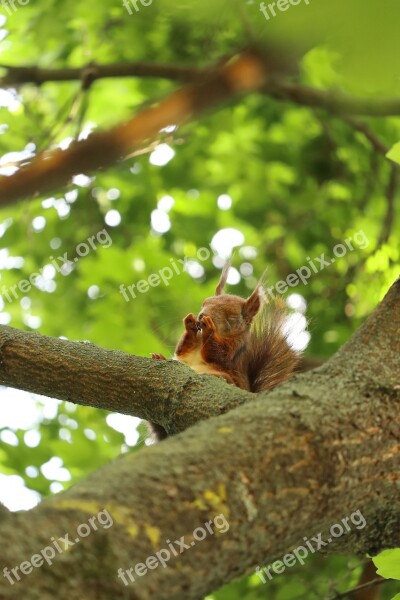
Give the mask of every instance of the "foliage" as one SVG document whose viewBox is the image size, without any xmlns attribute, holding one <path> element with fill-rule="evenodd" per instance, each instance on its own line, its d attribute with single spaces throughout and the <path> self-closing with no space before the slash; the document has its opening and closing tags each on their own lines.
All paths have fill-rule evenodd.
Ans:
<svg viewBox="0 0 400 600">
<path fill-rule="evenodd" d="M 400 549 L 394 549 L 392 550 L 386 550 L 382 552 L 377 556 L 373 558 L 373 561 L 377 567 L 377 572 L 382 576 L 388 578 L 396 579 L 400 580 Z"/>
<path fill-rule="evenodd" d="M 392 165 L 353 123 L 327 111 L 276 100 L 261 93 L 234 102 L 177 131 L 161 132 L 159 140 L 175 150 L 173 159 L 157 167 L 155 153 L 136 155 L 105 171 L 79 178 L 56 194 L 0 209 L 2 323 L 76 340 L 89 340 L 102 346 L 146 356 L 153 351 L 171 355 L 182 328 L 181 319 L 189 312 L 196 312 L 205 296 L 212 295 L 224 257 L 236 246 L 233 262 L 238 281 L 230 291 L 247 295 L 265 269 L 271 286 L 323 254 L 332 259 L 333 246 L 362 231 L 369 245 L 353 249 L 291 291 L 306 299 L 311 339 L 307 353 L 323 358 L 335 353 L 372 310 L 398 274 L 399 232 L 394 228 L 382 239 L 388 203 L 387 191 Z M 321 88 L 339 87 L 354 94 L 383 96 L 398 94 L 398 49 L 397 20 L 399 6 L 391 0 L 378 10 L 373 2 L 322 1 L 293 7 L 267 22 L 255 4 L 208 1 L 176 2 L 160 0 L 130 15 L 122 4 L 52 0 L 32 2 L 9 15 L 0 32 L 2 64 L 24 65 L 28 62 L 44 68 L 66 67 L 142 60 L 204 67 L 248 43 L 249 30 L 260 45 L 273 39 L 284 51 L 294 48 L 299 61 L 299 81 Z M 0 129 L 0 167 L 94 129 L 104 129 L 129 117 L 143 105 L 167 94 L 178 84 L 153 78 L 100 79 L 85 93 L 78 82 L 49 82 L 39 87 L 28 85 L 0 93 L 1 114 Z M 21 475 L 28 487 L 44 496 L 76 482 L 123 451 L 137 451 L 146 436 L 143 424 L 139 426 L 140 442 L 135 446 L 106 422 L 106 412 L 54 402 L 53 414 L 46 418 L 41 400 L 36 398 L 38 418 L 27 427 L 5 426 L 0 431 L 0 472 Z M 268 584 L 268 592 L 254 574 L 213 593 L 215 600 L 270 597 L 281 600 L 321 598 L 330 591 L 355 585 L 361 568 L 353 559 L 319 557 Z M 139 282 L 185 258 L 192 259 L 186 270 L 126 303 L 119 289 Z M 399 118 L 362 119 L 390 149 L 400 138 Z M 71 478 L 54 487 L 40 468 L 53 457 L 60 457 Z M 47 267 L 30 291 L 9 302 L 4 292 Z M 106 229 L 113 244 L 99 243 L 81 258 L 78 247 Z M 61 274 L 54 266 L 66 252 L 73 264 Z M 196 252 L 212 244 L 210 259 L 197 260 Z M 40 443 L 30 441 L 26 430 L 40 432 Z M 11 391 L 3 391 L 2 402 L 6 407 Z M 386 599 L 396 591 L 387 586 Z"/>
</svg>

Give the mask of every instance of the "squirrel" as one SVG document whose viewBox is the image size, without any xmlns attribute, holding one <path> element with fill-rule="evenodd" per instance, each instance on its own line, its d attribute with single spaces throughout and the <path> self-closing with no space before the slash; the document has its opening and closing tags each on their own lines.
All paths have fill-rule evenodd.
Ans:
<svg viewBox="0 0 400 600">
<path fill-rule="evenodd" d="M 223 269 L 214 296 L 205 299 L 197 317 L 190 312 L 183 320 L 185 330 L 176 347 L 174 358 L 189 366 L 199 373 L 217 376 L 238 387 L 254 393 L 268 390 L 289 378 L 293 373 L 300 359 L 300 353 L 291 348 L 283 331 L 283 325 L 286 315 L 283 301 L 276 301 L 271 309 L 266 301 L 263 285 L 260 281 L 251 295 L 246 299 L 224 292 L 229 269 L 229 262 Z M 150 422 L 150 429 L 155 440 L 159 441 L 167 436 L 165 429 L 159 425 Z M 152 359 L 165 360 L 163 354 L 152 354 Z"/>
</svg>

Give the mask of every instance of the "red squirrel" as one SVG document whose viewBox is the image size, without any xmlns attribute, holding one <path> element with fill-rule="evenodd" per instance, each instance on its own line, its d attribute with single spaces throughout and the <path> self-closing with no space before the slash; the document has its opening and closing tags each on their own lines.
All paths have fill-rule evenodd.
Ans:
<svg viewBox="0 0 400 600">
<path fill-rule="evenodd" d="M 212 375 L 223 378 L 228 382 L 251 392 L 258 392 L 268 390 L 289 378 L 293 373 L 300 359 L 300 354 L 291 348 L 282 329 L 284 319 L 286 315 L 282 301 L 277 301 L 273 308 L 268 307 L 261 282 L 258 284 L 252 294 L 246 299 L 230 294 L 223 293 L 229 269 L 229 264 L 224 267 L 214 296 L 205 299 L 197 317 L 190 312 L 183 321 L 185 330 L 176 347 L 174 358 L 186 364 L 199 373 Z M 159 440 L 168 436 L 160 425 L 150 424 L 154 437 Z M 153 359 L 166 359 L 162 354 L 152 354 Z"/>
</svg>

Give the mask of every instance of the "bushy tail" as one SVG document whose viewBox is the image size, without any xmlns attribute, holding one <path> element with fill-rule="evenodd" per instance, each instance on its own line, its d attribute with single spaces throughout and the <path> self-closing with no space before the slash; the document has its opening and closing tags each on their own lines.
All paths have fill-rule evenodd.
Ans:
<svg viewBox="0 0 400 600">
<path fill-rule="evenodd" d="M 247 371 L 250 384 L 250 391 L 257 392 L 270 389 L 289 378 L 293 373 L 301 357 L 299 352 L 295 351 L 289 344 L 283 328 L 287 314 L 283 300 L 278 300 L 272 305 L 265 302 L 253 322 L 251 332 L 250 350 L 247 357 Z"/>
</svg>

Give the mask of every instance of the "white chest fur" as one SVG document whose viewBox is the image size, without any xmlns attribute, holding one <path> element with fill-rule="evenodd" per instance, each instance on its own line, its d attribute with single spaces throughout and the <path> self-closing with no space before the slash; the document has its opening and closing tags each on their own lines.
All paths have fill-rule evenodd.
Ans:
<svg viewBox="0 0 400 600">
<path fill-rule="evenodd" d="M 185 364 L 190 367 L 194 370 L 199 373 L 206 373 L 215 372 L 209 364 L 205 362 L 201 355 L 201 348 L 197 348 L 191 352 L 186 354 L 181 358 L 174 356 L 174 359 L 184 363 Z"/>
</svg>

